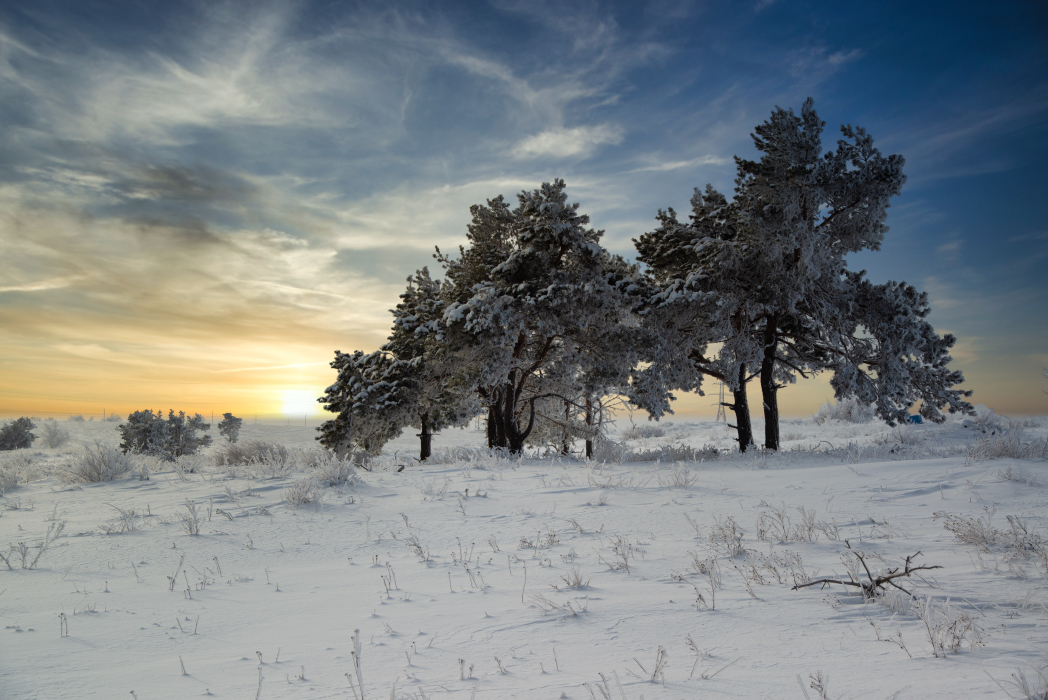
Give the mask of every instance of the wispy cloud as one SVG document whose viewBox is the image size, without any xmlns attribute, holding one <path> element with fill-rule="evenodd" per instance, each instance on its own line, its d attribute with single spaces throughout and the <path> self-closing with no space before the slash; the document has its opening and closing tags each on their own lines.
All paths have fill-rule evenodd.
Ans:
<svg viewBox="0 0 1048 700">
<path fill-rule="evenodd" d="M 625 130 L 619 125 L 602 124 L 594 126 L 583 126 L 571 128 L 561 128 L 542 132 L 526 138 L 514 146 L 511 152 L 515 158 L 529 159 L 547 156 L 558 158 L 590 155 L 601 145 L 616 145 L 622 142 Z"/>
<path fill-rule="evenodd" d="M 60 277 L 17 285 L 4 286 L 0 287 L 0 293 L 5 292 L 29 292 L 42 291 L 65 288 L 74 283 L 79 277 Z"/>
</svg>

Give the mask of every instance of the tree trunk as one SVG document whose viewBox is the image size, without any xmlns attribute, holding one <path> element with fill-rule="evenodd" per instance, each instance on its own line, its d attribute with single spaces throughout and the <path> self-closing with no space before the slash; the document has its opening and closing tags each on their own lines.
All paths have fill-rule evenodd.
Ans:
<svg viewBox="0 0 1048 700">
<path fill-rule="evenodd" d="M 585 401 L 585 417 L 586 423 L 588 430 L 592 425 L 593 415 L 591 398 L 587 397 Z M 587 436 L 585 442 L 586 458 L 591 459 L 593 455 L 593 451 L 594 442 L 590 433 L 587 429 Z"/>
<path fill-rule="evenodd" d="M 764 334 L 764 356 L 762 360 L 760 377 L 765 423 L 765 449 L 778 450 L 780 446 L 779 429 L 779 412 L 777 400 L 777 387 L 774 380 L 775 358 L 778 340 L 777 333 L 777 316 L 773 315 L 768 318 Z"/>
<path fill-rule="evenodd" d="M 430 431 L 429 416 L 427 412 L 421 414 L 421 431 L 419 435 L 421 441 L 420 452 L 420 462 L 425 462 L 431 455 L 431 446 L 432 434 Z"/>
<path fill-rule="evenodd" d="M 493 449 L 496 445 L 497 440 L 496 427 L 496 417 L 494 407 L 489 404 L 487 413 L 486 430 L 488 448 Z"/>
<path fill-rule="evenodd" d="M 744 453 L 753 442 L 752 426 L 750 420 L 748 401 L 746 390 L 746 366 L 744 362 L 739 368 L 738 389 L 733 390 L 733 403 L 725 406 L 735 413 L 737 423 L 736 427 L 740 452 Z"/>
<path fill-rule="evenodd" d="M 565 420 L 562 448 L 561 452 L 566 455 L 570 453 L 571 432 L 570 427 L 571 416 L 570 414 L 571 404 L 569 401 L 565 401 L 565 411 L 564 422 Z"/>
</svg>

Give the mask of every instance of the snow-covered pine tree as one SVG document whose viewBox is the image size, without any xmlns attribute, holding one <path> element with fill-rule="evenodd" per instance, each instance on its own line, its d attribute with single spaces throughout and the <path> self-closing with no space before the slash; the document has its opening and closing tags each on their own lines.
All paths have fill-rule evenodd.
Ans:
<svg viewBox="0 0 1048 700">
<path fill-rule="evenodd" d="M 316 440 L 341 457 L 359 448 L 372 456 L 379 454 L 384 444 L 399 435 L 414 418 L 414 397 L 417 390 L 415 375 L 415 361 L 404 361 L 393 358 L 390 354 L 380 350 L 369 354 L 359 351 L 349 354 L 336 351 L 330 366 L 338 372 L 336 382 L 325 390 L 325 395 L 318 399 L 327 411 L 337 414 L 335 418 L 324 422 L 317 429 L 320 434 Z"/>
<path fill-rule="evenodd" d="M 458 260 L 439 256 L 453 285 L 448 294 L 453 300 L 444 316 L 452 341 L 473 373 L 470 380 L 489 410 L 489 443 L 518 454 L 535 426 L 535 402 L 554 393 L 543 389 L 542 378 L 548 374 L 562 375 L 571 367 L 584 391 L 603 391 L 613 385 L 625 387 L 634 356 L 633 343 L 623 341 L 636 324 L 629 321 L 630 311 L 625 291 L 631 282 L 632 267 L 609 255 L 598 243 L 603 233 L 587 227 L 589 217 L 578 213 L 578 204 L 568 204 L 563 179 L 518 194 L 519 206 L 511 212 L 501 197 L 472 209 L 473 219 L 469 232 L 472 247 L 462 249 Z M 572 402 L 576 397 L 559 397 Z"/>
<path fill-rule="evenodd" d="M 205 423 L 200 413 L 188 418 L 182 410 L 176 415 L 173 410 L 169 410 L 169 417 L 165 420 L 161 411 L 154 414 L 152 410 L 135 411 L 129 415 L 127 422 L 117 427 L 122 439 L 120 447 L 123 452 L 133 452 L 153 455 L 168 460 L 173 460 L 180 456 L 196 453 L 199 449 L 211 445 L 212 437 L 197 434 L 210 429 L 210 424 Z"/>
<path fill-rule="evenodd" d="M 243 419 L 234 416 L 230 413 L 224 413 L 222 421 L 218 425 L 219 432 L 230 444 L 237 443 L 239 432 L 243 423 Z"/>
<path fill-rule="evenodd" d="M 672 214 L 659 213 L 664 225 L 636 242 L 643 261 L 654 267 L 660 287 L 650 304 L 664 313 L 675 305 L 693 305 L 696 315 L 705 314 L 705 330 L 684 352 L 696 370 L 711 376 L 739 374 L 731 388 L 743 387 L 747 376 L 759 376 L 765 416 L 765 448 L 779 449 L 777 391 L 800 375 L 829 368 L 842 377 L 834 384 L 839 398 L 854 392 L 876 393 L 880 415 L 891 423 L 914 400 L 924 401 L 931 420 L 943 420 L 939 410 L 949 403 L 950 411 L 970 411 L 963 392 L 950 388 L 963 378 L 946 367 L 952 336 L 940 338 L 924 320 L 927 306 L 908 285 L 863 286 L 846 268 L 845 254 L 879 248 L 887 227 L 884 223 L 890 198 L 898 194 L 904 181 L 902 156 L 882 156 L 865 130 L 843 125 L 836 150 L 822 154 L 821 135 L 823 126 L 809 98 L 799 115 L 777 108 L 769 120 L 755 129 L 754 144 L 764 154 L 758 162 L 736 158 L 738 174 L 734 201 L 730 202 L 710 187 L 694 198 L 691 224 L 678 224 Z M 694 348 L 710 342 L 724 343 L 714 362 L 706 362 Z M 878 308 L 906 308 L 893 327 Z M 683 374 L 680 353 L 669 364 Z M 905 354 L 902 360 L 889 358 L 892 351 Z M 889 338 L 889 326 L 899 339 Z M 744 438 L 740 417 L 740 447 Z"/>
<path fill-rule="evenodd" d="M 409 424 L 420 429 L 420 461 L 426 461 L 431 455 L 432 434 L 446 427 L 465 425 L 480 407 L 472 387 L 462 385 L 463 379 L 460 358 L 454 354 L 445 339 L 443 316 L 447 303 L 442 296 L 441 282 L 431 278 L 428 268 L 423 268 L 407 279 L 407 289 L 400 297 L 401 301 L 393 311 L 394 323 L 392 332 L 382 349 L 398 360 L 411 361 L 413 383 L 404 398 L 412 404 L 413 417 Z"/>
<path fill-rule="evenodd" d="M 746 384 L 756 376 L 752 369 L 760 361 L 760 345 L 756 336 L 758 307 L 749 299 L 746 281 L 751 275 L 736 246 L 740 225 L 738 208 L 710 186 L 703 192 L 696 189 L 692 199 L 692 213 L 688 222 L 679 222 L 673 208 L 657 213 L 660 226 L 634 240 L 639 259 L 647 265 L 643 326 L 658 339 L 650 345 L 644 369 L 635 372 L 631 386 L 631 400 L 657 418 L 669 410 L 673 390 L 695 391 L 700 394 L 703 377 L 719 379 L 733 392 L 732 402 L 723 404 L 735 413 L 738 447 L 744 453 L 753 443 Z M 711 343 L 721 346 L 711 357 L 708 350 Z"/>
</svg>

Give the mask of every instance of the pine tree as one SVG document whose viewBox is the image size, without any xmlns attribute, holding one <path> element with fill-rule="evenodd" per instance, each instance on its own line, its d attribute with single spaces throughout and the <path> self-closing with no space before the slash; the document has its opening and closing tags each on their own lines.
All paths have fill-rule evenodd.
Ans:
<svg viewBox="0 0 1048 700">
<path fill-rule="evenodd" d="M 902 156 L 882 156 L 865 130 L 843 125 L 836 150 L 822 154 L 821 135 L 823 126 L 809 98 L 798 116 L 791 110 L 776 109 L 769 120 L 755 129 L 754 144 L 763 155 L 758 162 L 736 158 L 738 174 L 733 202 L 711 188 L 694 196 L 692 222 L 681 225 L 672 211 L 658 213 L 662 226 L 636 241 L 640 259 L 652 267 L 651 278 L 659 287 L 649 300 L 651 322 L 663 333 L 680 333 L 678 326 L 666 331 L 664 318 L 686 306 L 696 320 L 685 350 L 667 361 L 672 370 L 659 371 L 687 378 L 688 369 L 725 380 L 735 392 L 734 410 L 739 418 L 740 450 L 747 444 L 743 416 L 746 381 L 759 376 L 765 419 L 765 448 L 779 449 L 778 390 L 786 383 L 826 368 L 835 372 L 834 386 L 839 398 L 851 395 L 878 401 L 878 414 L 891 424 L 917 399 L 932 420 L 942 421 L 941 409 L 968 411 L 967 393 L 950 388 L 964 379 L 946 368 L 953 336 L 939 337 L 925 320 L 927 301 L 906 284 L 870 285 L 846 269 L 846 254 L 881 247 L 890 198 L 898 194 L 905 180 Z M 707 361 L 702 348 L 717 342 L 723 343 L 717 357 Z M 893 309 L 901 315 L 890 319 L 884 309 Z"/>
<path fill-rule="evenodd" d="M 501 197 L 472 208 L 473 220 L 469 229 L 470 247 L 461 249 L 458 260 L 439 255 L 452 286 L 448 290 L 449 305 L 444 316 L 450 342 L 468 369 L 462 384 L 474 386 L 488 410 L 489 444 L 519 454 L 535 426 L 537 400 L 555 395 L 550 380 L 575 374 L 585 400 L 593 401 L 594 393 L 626 385 L 634 353 L 631 343 L 621 342 L 628 333 L 630 309 L 625 292 L 635 271 L 622 260 L 609 255 L 598 243 L 603 233 L 587 227 L 589 217 L 578 212 L 578 204 L 568 204 L 563 179 L 518 194 L 518 207 L 511 211 Z M 561 400 L 574 401 L 578 397 L 560 396 Z"/>
<path fill-rule="evenodd" d="M 219 434 L 226 438 L 228 443 L 233 444 L 237 442 L 240 429 L 244 419 L 233 416 L 231 413 L 224 413 L 222 421 L 218 424 Z"/>
<path fill-rule="evenodd" d="M 380 454 L 383 444 L 399 435 L 412 419 L 413 397 L 417 389 L 414 374 L 414 361 L 397 360 L 382 350 L 368 354 L 358 351 L 348 354 L 337 351 L 330 366 L 338 372 L 336 382 L 325 390 L 324 396 L 318 399 L 327 411 L 337 414 L 334 419 L 326 421 L 317 428 L 320 433 L 316 440 L 341 457 L 358 449 L 372 455 Z"/>
<path fill-rule="evenodd" d="M 441 283 L 432 279 L 426 267 L 407 279 L 407 290 L 401 294 L 401 301 L 393 311 L 394 323 L 392 332 L 382 350 L 389 353 L 398 360 L 411 362 L 412 380 L 411 391 L 405 393 L 405 399 L 413 408 L 413 416 L 409 424 L 420 428 L 420 461 L 426 461 L 431 455 L 432 434 L 446 427 L 467 424 L 478 408 L 475 394 L 467 387 L 463 387 L 459 360 L 446 342 L 443 316 L 446 306 Z"/>
<path fill-rule="evenodd" d="M 181 456 L 196 453 L 199 449 L 211 445 L 212 437 L 197 434 L 210 429 L 210 424 L 205 423 L 200 413 L 188 418 L 182 410 L 176 415 L 173 410 L 169 410 L 169 417 L 165 420 L 161 411 L 154 414 L 152 410 L 133 412 L 128 418 L 127 422 L 117 427 L 122 439 L 120 447 L 123 452 L 131 452 L 154 455 L 167 460 L 173 460 Z"/>
</svg>

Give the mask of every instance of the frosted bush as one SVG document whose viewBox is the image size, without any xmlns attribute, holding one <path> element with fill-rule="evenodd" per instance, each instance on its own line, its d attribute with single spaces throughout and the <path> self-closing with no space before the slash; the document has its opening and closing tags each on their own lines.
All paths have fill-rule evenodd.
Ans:
<svg viewBox="0 0 1048 700">
<path fill-rule="evenodd" d="M 968 446 L 966 450 L 966 465 L 976 461 L 999 458 L 1014 458 L 1019 459 L 1048 458 L 1048 438 L 1023 440 L 1022 430 L 1018 429 L 1006 433 L 996 432 L 987 434 L 979 441 Z"/>
<path fill-rule="evenodd" d="M 670 462 L 688 461 L 693 462 L 716 460 L 720 455 L 720 451 L 715 446 L 707 445 L 697 448 L 682 443 L 677 445 L 664 445 L 656 448 L 638 451 L 634 451 L 624 444 L 610 440 L 600 440 L 596 443 L 592 459 L 597 462 L 622 463 L 647 462 L 653 461 Z"/>
<path fill-rule="evenodd" d="M 45 446 L 51 448 L 56 448 L 61 446 L 69 440 L 69 433 L 60 427 L 54 419 L 50 419 L 42 422 L 41 427 L 41 434 L 40 438 Z"/>
<path fill-rule="evenodd" d="M 352 458 L 356 455 L 348 455 L 344 458 L 340 458 L 335 453 L 325 450 L 318 450 L 310 455 L 308 467 L 312 474 L 312 478 L 324 486 L 339 486 L 353 482 L 356 478 L 356 471 L 359 463 Z"/>
<path fill-rule="evenodd" d="M 232 443 L 224 446 L 214 454 L 213 459 L 216 466 L 236 466 L 241 465 L 249 467 L 252 474 L 255 478 L 274 478 L 288 475 L 294 466 L 294 456 L 285 446 L 261 441 L 249 441 L 242 443 Z"/>
<path fill-rule="evenodd" d="M 16 487 L 19 481 L 18 476 L 14 469 L 11 469 L 5 466 L 0 466 L 0 496 L 2 496 Z"/>
<path fill-rule="evenodd" d="M 83 450 L 75 454 L 70 462 L 58 472 L 59 479 L 64 483 L 91 483 L 107 481 L 111 481 L 135 470 L 138 466 L 133 455 L 121 452 L 118 448 L 96 442 L 93 448 L 86 445 Z"/>
<path fill-rule="evenodd" d="M 293 508 L 298 508 L 304 505 L 312 503 L 319 503 L 323 495 L 323 487 L 319 484 L 313 476 L 294 482 L 283 492 L 283 496 L 286 503 Z"/>
<path fill-rule="evenodd" d="M 827 402 L 821 406 L 813 417 L 815 423 L 821 425 L 828 420 L 835 420 L 853 423 L 864 423 L 872 421 L 875 416 L 874 406 L 860 403 L 856 398 L 845 398 L 835 404 Z"/>
<path fill-rule="evenodd" d="M 657 424 L 643 424 L 639 425 L 633 425 L 622 433 L 622 440 L 629 440 L 660 437 L 664 437 L 666 433 L 664 428 Z"/>
</svg>

